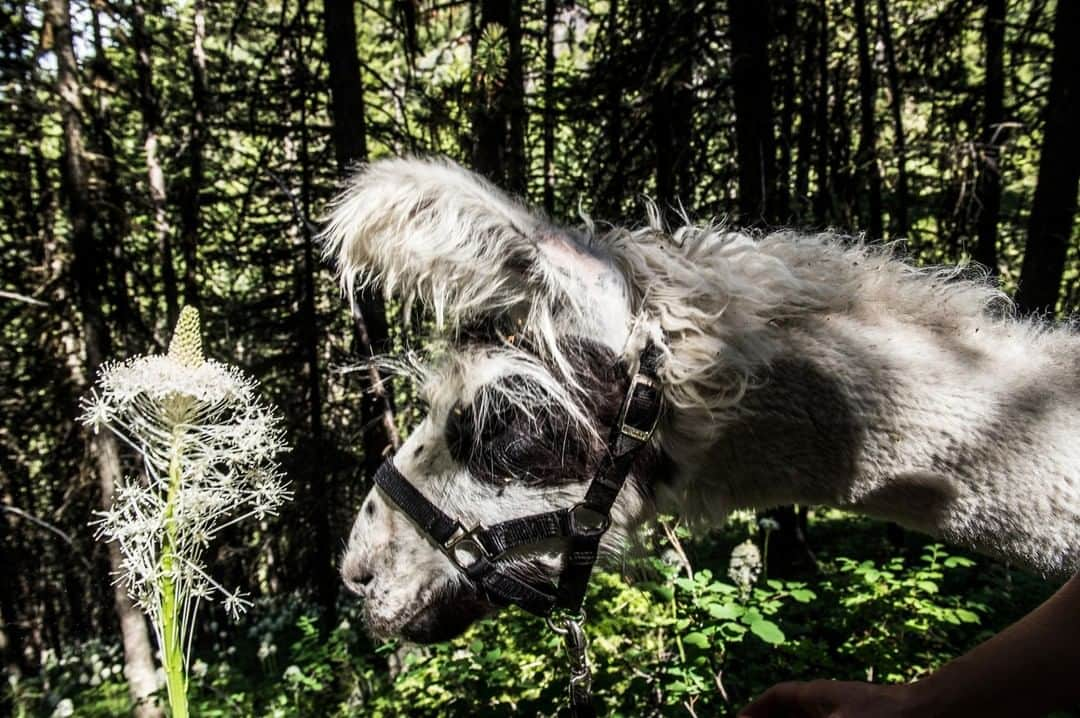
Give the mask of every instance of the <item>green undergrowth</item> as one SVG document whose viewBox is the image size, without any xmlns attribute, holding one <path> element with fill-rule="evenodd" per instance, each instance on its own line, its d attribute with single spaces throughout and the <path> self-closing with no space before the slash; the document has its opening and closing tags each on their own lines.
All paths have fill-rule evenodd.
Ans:
<svg viewBox="0 0 1080 718">
<path fill-rule="evenodd" d="M 888 542 L 884 525 L 830 510 L 812 517 L 811 534 L 820 570 L 794 581 L 763 576 L 747 591 L 726 576 L 729 551 L 747 536 L 748 524 L 739 524 L 703 540 L 681 542 L 694 570 L 692 577 L 681 562 L 661 559 L 677 555 L 663 533 L 657 533 L 653 555 L 631 561 L 620 572 L 598 572 L 590 592 L 588 625 L 596 693 L 610 716 L 726 716 L 776 681 L 822 677 L 895 682 L 916 678 L 1010 623 L 1045 598 L 1054 586 L 1006 567 L 908 534 L 900 546 Z M 513 609 L 476 625 L 453 642 L 435 646 L 372 645 L 364 636 L 352 602 L 342 604 L 342 619 L 327 637 L 319 634 L 317 612 L 299 596 L 260 602 L 240 625 L 208 621 L 191 674 L 192 716 L 338 716 L 557 715 L 565 697 L 566 664 L 561 643 L 540 620 Z M 126 700 L 115 647 L 110 652 L 95 644 L 52 658 L 41 678 L 16 683 L 17 715 L 43 715 L 113 716 L 123 714 Z"/>
</svg>

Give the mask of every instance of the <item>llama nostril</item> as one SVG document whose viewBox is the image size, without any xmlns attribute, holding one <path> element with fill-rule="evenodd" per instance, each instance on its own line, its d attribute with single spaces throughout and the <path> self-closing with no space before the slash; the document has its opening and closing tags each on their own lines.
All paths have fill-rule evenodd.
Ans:
<svg viewBox="0 0 1080 718">
<path fill-rule="evenodd" d="M 374 577 L 371 573 L 362 574 L 358 573 L 346 580 L 347 587 L 357 594 L 362 595 L 367 587 L 372 581 Z"/>
</svg>

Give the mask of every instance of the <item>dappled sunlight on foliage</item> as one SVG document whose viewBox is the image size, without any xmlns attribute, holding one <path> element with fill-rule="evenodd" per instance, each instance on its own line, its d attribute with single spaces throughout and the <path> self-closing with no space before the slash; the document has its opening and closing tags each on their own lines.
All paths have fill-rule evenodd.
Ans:
<svg viewBox="0 0 1080 718">
<path fill-rule="evenodd" d="M 986 561 L 921 541 L 890 557 L 878 524 L 827 511 L 812 527 L 828 541 L 821 546 L 823 555 L 839 549 L 849 555 L 824 558 L 820 575 L 794 581 L 761 578 L 746 598 L 724 577 L 724 562 L 709 558 L 691 580 L 683 567 L 653 558 L 638 559 L 627 565 L 627 574 L 599 572 L 590 591 L 588 623 L 596 693 L 613 716 L 686 715 L 688 705 L 699 715 L 729 715 L 780 678 L 833 677 L 898 682 L 915 679 L 1015 619 L 1048 592 L 1041 582 Z M 342 716 L 556 715 L 565 699 L 565 667 L 561 640 L 538 619 L 514 609 L 476 625 L 451 643 L 420 647 L 389 643 L 373 648 L 365 637 L 353 604 L 342 604 L 342 619 L 325 640 L 318 635 L 317 611 L 308 600 L 295 596 L 259 602 L 238 626 L 214 622 L 215 639 L 198 647 L 192 673 L 192 712 L 200 716 Z M 43 683 L 25 682 L 19 690 L 28 715 L 47 715 L 61 699 L 70 698 L 83 716 L 112 716 L 125 699 L 116 669 L 117 648 L 79 647 L 64 664 L 48 664 Z M 688 554 L 721 557 L 741 540 L 741 526 L 703 541 L 686 543 Z M 662 554 L 668 541 L 657 536 L 657 549 Z"/>
<path fill-rule="evenodd" d="M 194 716 L 554 715 L 565 699 L 566 663 L 561 643 L 538 620 L 512 609 L 442 646 L 377 645 L 364 636 L 357 602 L 341 584 L 339 570 L 350 527 L 377 467 L 426 413 L 415 385 L 360 364 L 377 354 L 436 353 L 423 308 L 364 291 L 355 318 L 320 253 L 319 225 L 340 185 L 358 165 L 392 156 L 443 155 L 488 177 L 561 225 L 603 234 L 612 227 L 643 227 L 653 206 L 659 223 L 692 219 L 760 230 L 788 227 L 896 243 L 897 255 L 921 266 L 979 261 L 1007 293 L 1030 291 L 1020 308 L 1062 317 L 1080 308 L 1080 271 L 1072 117 L 1053 83 L 1054 58 L 1075 50 L 1075 3 L 1056 1 L 848 0 L 505 0 L 9 0 L 0 6 L 0 563 L 0 715 L 103 718 L 133 711 L 128 685 L 164 691 L 155 639 L 113 589 L 123 559 L 95 541 L 92 518 L 141 480 L 134 446 L 117 452 L 79 423 L 79 401 L 109 358 L 163 354 L 182 304 L 197 308 L 206 328 L 207 353 L 259 382 L 266 403 L 280 409 L 281 440 L 293 448 L 280 462 L 294 499 L 279 516 L 264 510 L 199 542 L 213 582 L 243 589 L 254 605 L 237 626 L 211 606 L 192 627 L 191 696 Z M 819 569 L 787 576 L 751 518 L 696 540 L 678 527 L 689 567 L 659 529 L 619 571 L 598 572 L 587 607 L 596 692 L 613 715 L 727 715 L 779 679 L 824 677 L 902 681 L 916 678 L 1015 620 L 1051 593 L 1050 583 L 910 534 L 888 540 L 883 524 L 815 508 L 809 540 Z M 154 367 L 124 380 L 166 388 Z M 113 510 L 119 529 L 132 528 L 131 517 Z"/>
</svg>

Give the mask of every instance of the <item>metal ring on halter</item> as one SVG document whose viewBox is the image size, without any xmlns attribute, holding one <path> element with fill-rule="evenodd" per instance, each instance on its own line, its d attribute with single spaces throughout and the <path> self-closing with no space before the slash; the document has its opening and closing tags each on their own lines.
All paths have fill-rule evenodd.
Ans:
<svg viewBox="0 0 1080 718">
<path fill-rule="evenodd" d="M 591 537 L 603 535 L 611 525 L 611 518 L 609 514 L 584 502 L 578 502 L 571 507 L 568 512 L 568 518 L 572 536 Z"/>
<path fill-rule="evenodd" d="M 553 610 L 551 614 L 545 617 L 545 621 L 549 629 L 559 635 L 564 635 L 570 630 L 567 624 L 571 622 L 581 625 L 586 622 L 586 611 L 582 608 L 579 612 L 574 613 L 559 609 Z"/>
<path fill-rule="evenodd" d="M 584 498 L 570 507 L 507 520 L 489 527 L 478 525 L 469 530 L 429 499 L 396 468 L 392 459 L 387 459 L 375 474 L 375 483 L 414 524 L 419 530 L 441 548 L 450 561 L 492 602 L 507 605 L 515 604 L 536 615 L 544 616 L 550 629 L 562 638 L 570 665 L 570 705 L 575 718 L 595 718 L 596 713 L 591 704 L 591 673 L 588 661 L 584 611 L 573 612 L 573 607 L 581 607 L 602 536 L 611 526 L 611 510 L 629 476 L 636 453 L 647 445 L 663 412 L 664 399 L 656 368 L 663 352 L 650 340 L 641 352 L 637 371 L 632 376 L 615 426 L 611 427 L 607 443 L 608 460 L 594 473 Z M 540 586 L 518 579 L 499 559 L 510 549 L 555 538 L 568 538 L 564 564 L 557 585 L 550 582 Z"/>
<path fill-rule="evenodd" d="M 573 618 L 565 617 L 562 621 L 562 627 L 556 627 L 549 617 L 548 622 L 550 627 L 562 636 L 570 668 L 569 687 L 569 700 L 572 716 L 596 716 L 592 704 L 591 681 L 591 670 L 588 659 L 588 640 L 581 623 Z"/>
<path fill-rule="evenodd" d="M 478 524 L 468 532 L 463 529 L 456 532 L 443 546 L 444 552 L 459 569 L 465 572 L 478 561 L 483 560 L 489 561 L 494 558 L 476 536 L 486 530 L 482 524 Z"/>
</svg>

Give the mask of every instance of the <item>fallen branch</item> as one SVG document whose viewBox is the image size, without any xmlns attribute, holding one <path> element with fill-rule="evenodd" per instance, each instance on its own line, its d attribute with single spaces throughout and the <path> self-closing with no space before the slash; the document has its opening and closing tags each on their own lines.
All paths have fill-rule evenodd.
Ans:
<svg viewBox="0 0 1080 718">
<path fill-rule="evenodd" d="M 0 505 L 0 510 L 17 516 L 41 528 L 58 536 L 75 550 L 75 555 L 88 570 L 92 568 L 90 563 L 78 548 L 71 536 L 54 525 L 27 512 L 16 507 L 5 505 Z"/>
</svg>

